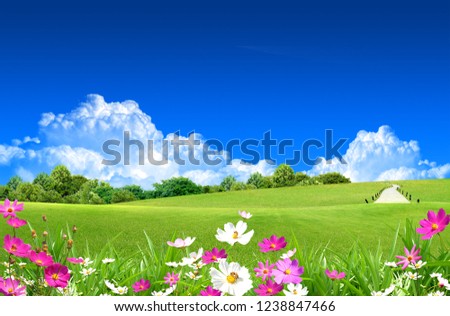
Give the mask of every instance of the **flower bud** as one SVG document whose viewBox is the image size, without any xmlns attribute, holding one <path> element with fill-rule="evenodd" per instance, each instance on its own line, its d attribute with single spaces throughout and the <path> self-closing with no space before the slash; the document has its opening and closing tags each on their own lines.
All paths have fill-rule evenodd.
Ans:
<svg viewBox="0 0 450 316">
<path fill-rule="evenodd" d="M 75 233 L 77 232 L 77 228 L 76 225 L 73 225 L 72 232 Z"/>
<path fill-rule="evenodd" d="M 43 232 L 43 237 L 47 237 L 48 236 L 48 232 L 46 231 Z"/>
<path fill-rule="evenodd" d="M 64 241 L 65 240 L 67 239 L 67 235 L 65 234 L 64 233 L 62 237 Z"/>
<path fill-rule="evenodd" d="M 42 220 L 45 222 L 47 222 L 47 218 L 46 215 L 42 215 Z"/>
<path fill-rule="evenodd" d="M 71 239 L 70 238 L 67 242 L 67 248 L 70 249 L 72 248 L 73 244 L 73 240 Z"/>
<path fill-rule="evenodd" d="M 31 234 L 32 238 L 36 238 L 37 236 L 36 231 L 33 229 L 31 232 Z"/>
</svg>

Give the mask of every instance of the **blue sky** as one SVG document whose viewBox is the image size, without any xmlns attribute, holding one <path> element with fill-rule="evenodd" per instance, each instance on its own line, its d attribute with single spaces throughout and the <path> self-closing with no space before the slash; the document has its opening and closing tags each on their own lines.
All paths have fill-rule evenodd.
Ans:
<svg viewBox="0 0 450 316">
<path fill-rule="evenodd" d="M 359 170 L 335 167 L 359 180 L 373 180 L 388 177 L 417 178 L 450 175 L 447 168 L 450 155 L 448 120 L 450 99 L 450 4 L 446 1 L 264 1 L 163 1 L 91 2 L 79 1 L 72 3 L 42 1 L 38 3 L 23 1 L 19 3 L 1 3 L 0 8 L 0 94 L 2 113 L 0 148 L 0 184 L 19 171 L 24 176 L 50 170 L 54 164 L 66 161 L 61 147 L 71 139 L 50 137 L 49 129 L 38 124 L 43 113 L 66 114 L 80 107 L 90 94 L 102 95 L 106 103 L 134 100 L 163 136 L 179 130 L 183 136 L 194 130 L 207 138 L 216 138 L 226 141 L 232 138 L 259 138 L 269 129 L 277 139 L 292 138 L 298 146 L 308 138 L 324 139 L 324 129 L 334 129 L 336 137 L 349 138 L 346 147 L 354 141 L 353 149 L 348 154 Z M 374 156 L 380 165 L 387 161 L 377 174 L 358 176 L 370 164 L 361 157 L 363 152 L 373 150 L 375 145 L 389 156 Z M 119 179 L 109 172 L 91 175 L 83 166 L 71 166 L 73 171 L 103 178 L 119 184 L 137 180 L 130 174 Z M 13 139 L 22 139 L 39 137 L 40 143 L 14 144 Z M 175 169 L 173 175 L 189 175 L 198 180 L 191 170 Z M 398 157 L 388 151 L 406 147 L 407 156 Z M 69 144 L 74 148 L 99 149 L 85 146 L 80 135 L 79 142 Z M 91 134 L 79 134 L 93 142 L 98 136 L 93 129 Z M 363 130 L 373 133 L 365 138 L 357 133 Z M 11 157 L 13 147 L 24 151 Z M 295 170 L 309 170 L 308 166 L 298 165 Z M 333 170 L 328 165 L 314 171 Z M 161 178 L 151 170 L 155 181 Z M 37 159 L 32 152 L 41 150 Z M 83 123 L 76 118 L 71 117 L 78 125 Z M 220 171 L 221 177 L 230 169 Z"/>
</svg>

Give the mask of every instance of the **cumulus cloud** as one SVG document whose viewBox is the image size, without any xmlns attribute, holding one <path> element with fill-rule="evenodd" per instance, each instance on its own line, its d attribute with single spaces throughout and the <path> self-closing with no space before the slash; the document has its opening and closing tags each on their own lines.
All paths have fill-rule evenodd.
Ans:
<svg viewBox="0 0 450 316">
<path fill-rule="evenodd" d="M 439 166 L 434 162 L 430 162 L 428 159 L 421 160 L 420 148 L 418 142 L 413 140 L 407 141 L 400 140 L 390 126 L 381 126 L 377 132 L 360 131 L 352 142 L 343 157 L 347 164 L 342 164 L 334 158 L 332 161 L 323 161 L 319 164 L 313 167 L 308 173 L 312 175 L 335 171 L 339 172 L 350 178 L 353 182 L 372 181 L 412 179 L 441 178 L 450 176 L 450 164 Z"/>
<path fill-rule="evenodd" d="M 15 146 L 19 146 L 24 144 L 31 143 L 40 144 L 40 139 L 38 137 L 34 137 L 26 136 L 23 140 L 15 139 L 12 140 L 12 144 Z"/>
<path fill-rule="evenodd" d="M 142 111 L 137 103 L 133 101 L 115 102 L 106 102 L 101 95 L 89 95 L 86 100 L 71 112 L 62 114 L 44 113 L 39 122 L 39 132 L 45 139 L 46 147 L 36 149 L 24 150 L 19 146 L 29 142 L 40 143 L 40 139 L 27 137 L 22 141 L 17 139 L 14 146 L 0 146 L 0 164 L 5 164 L 17 158 L 25 158 L 27 164 L 34 164 L 33 170 L 50 169 L 59 164 L 65 164 L 72 173 L 79 174 L 109 182 L 115 186 L 122 186 L 128 184 L 138 184 L 146 188 L 150 188 L 153 183 L 175 176 L 185 176 L 200 184 L 218 184 L 226 176 L 231 174 L 241 181 L 245 181 L 252 172 L 258 171 L 265 175 L 272 173 L 274 167 L 262 160 L 256 165 L 241 164 L 240 160 L 235 160 L 230 164 L 225 163 L 226 153 L 218 153 L 209 157 L 211 159 L 222 157 L 220 163 L 214 166 L 206 165 L 203 160 L 203 145 L 205 141 L 200 133 L 187 136 L 171 134 L 164 136 L 163 132 L 157 129 L 150 116 Z M 144 164 L 139 164 L 139 154 L 137 145 L 131 146 L 130 155 L 130 165 L 124 165 L 124 131 L 128 131 L 132 140 L 139 140 L 144 146 Z M 102 160 L 112 158 L 101 151 L 103 143 L 109 140 L 118 140 L 122 143 L 114 148 L 121 156 L 121 163 L 111 166 L 102 164 Z M 179 158 L 185 161 L 185 165 L 175 162 L 174 147 L 171 141 L 176 138 L 180 141 L 186 141 L 192 138 L 198 141 L 198 145 L 194 147 L 193 158 L 199 160 L 200 164 L 190 163 L 188 146 L 179 146 Z M 148 162 L 147 154 L 149 139 L 153 145 L 152 157 L 156 160 L 161 160 L 164 156 L 168 161 L 162 165 L 156 165 Z M 21 167 L 16 170 L 24 178 L 31 178 L 30 168 L 26 169 Z M 167 155 L 164 149 L 164 140 L 168 145 Z"/>
</svg>

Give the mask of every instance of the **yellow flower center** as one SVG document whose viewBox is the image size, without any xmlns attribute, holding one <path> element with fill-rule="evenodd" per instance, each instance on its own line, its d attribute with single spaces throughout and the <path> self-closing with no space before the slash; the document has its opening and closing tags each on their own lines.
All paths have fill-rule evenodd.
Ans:
<svg viewBox="0 0 450 316">
<path fill-rule="evenodd" d="M 294 295 L 297 295 L 298 294 L 297 290 L 294 289 L 293 292 Z"/>
<path fill-rule="evenodd" d="M 269 271 L 266 269 L 264 269 L 263 272 L 263 274 L 268 274 Z"/>
<path fill-rule="evenodd" d="M 36 259 L 36 264 L 39 264 L 37 265 L 42 264 L 42 260 L 38 259 L 37 261 Z"/>
<path fill-rule="evenodd" d="M 237 239 L 239 235 L 240 234 L 236 231 L 235 231 L 232 236 L 233 239 Z"/>
<path fill-rule="evenodd" d="M 275 249 L 276 247 L 276 246 L 273 242 L 270 246 L 271 249 Z"/>
<path fill-rule="evenodd" d="M 213 255 L 212 258 L 213 261 L 216 261 L 217 259 L 217 257 Z"/>
<path fill-rule="evenodd" d="M 143 285 L 140 285 L 139 289 L 140 288 L 142 290 L 144 288 Z"/>
<path fill-rule="evenodd" d="M 10 294 L 14 292 L 13 288 L 9 288 L 8 290 L 8 294 L 9 292 Z"/>
<path fill-rule="evenodd" d="M 288 275 L 292 274 L 291 273 L 291 271 L 292 270 L 289 269 L 285 270 L 285 274 Z"/>
<path fill-rule="evenodd" d="M 9 213 L 13 213 L 14 212 L 13 208 L 8 208 L 7 211 Z"/>
<path fill-rule="evenodd" d="M 270 288 L 268 288 L 267 292 L 270 293 L 272 293 L 274 291 Z"/>
<path fill-rule="evenodd" d="M 407 259 L 408 261 L 412 261 L 413 257 L 412 256 L 408 256 Z"/>
<path fill-rule="evenodd" d="M 13 252 L 17 251 L 17 246 L 14 244 L 10 246 L 12 247 L 10 248 L 11 252 Z"/>
<path fill-rule="evenodd" d="M 434 225 L 433 223 L 431 227 L 433 231 L 438 229 L 438 225 L 434 223 Z"/>
<path fill-rule="evenodd" d="M 227 282 L 231 284 L 234 284 L 237 280 L 239 277 L 237 273 L 235 272 L 231 272 L 230 275 L 227 276 Z"/>
<path fill-rule="evenodd" d="M 60 279 L 59 278 L 58 274 L 54 273 L 53 275 L 52 273 L 52 279 L 56 281 L 56 280 Z"/>
</svg>

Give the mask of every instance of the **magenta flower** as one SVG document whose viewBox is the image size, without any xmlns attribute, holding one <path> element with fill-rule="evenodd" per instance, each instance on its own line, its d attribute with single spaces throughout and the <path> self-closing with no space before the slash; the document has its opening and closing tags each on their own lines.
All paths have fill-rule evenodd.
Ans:
<svg viewBox="0 0 450 316">
<path fill-rule="evenodd" d="M 150 287 L 151 286 L 150 281 L 143 279 L 141 279 L 141 280 L 137 282 L 132 285 L 133 289 L 134 292 L 136 293 L 148 290 Z"/>
<path fill-rule="evenodd" d="M 286 247 L 287 243 L 285 240 L 285 237 L 276 238 L 278 237 L 274 235 L 272 235 L 269 239 L 265 238 L 261 243 L 258 243 L 259 248 L 260 246 L 260 251 L 263 252 L 277 251 Z"/>
<path fill-rule="evenodd" d="M 269 279 L 266 283 L 267 284 L 260 284 L 257 289 L 254 289 L 255 292 L 260 296 L 272 296 L 278 294 L 282 289 L 283 291 L 283 285 L 279 284 L 276 283 Z"/>
<path fill-rule="evenodd" d="M 18 202 L 16 199 L 11 205 L 11 203 L 7 198 L 2 206 L 1 204 L 0 207 L 0 214 L 2 213 L 4 218 L 9 217 L 7 216 L 16 217 L 16 212 L 22 211 L 23 209 L 24 203 L 18 204 Z"/>
<path fill-rule="evenodd" d="M 48 255 L 44 252 L 36 253 L 35 251 L 31 251 L 29 255 L 29 259 L 37 265 L 43 267 L 47 267 L 53 264 L 55 264 L 51 255 Z"/>
<path fill-rule="evenodd" d="M 4 246 L 3 248 L 9 253 L 14 255 L 18 257 L 22 257 L 27 258 L 31 249 L 30 245 L 24 243 L 21 239 L 16 237 L 12 238 L 9 234 L 4 237 Z"/>
<path fill-rule="evenodd" d="M 223 249 L 219 251 L 217 248 L 214 248 L 210 251 L 205 251 L 204 255 L 202 257 L 202 261 L 204 264 L 215 263 L 219 262 L 219 259 L 226 259 L 228 255 L 227 255 L 225 250 Z"/>
<path fill-rule="evenodd" d="M 423 257 L 419 256 L 420 250 L 421 249 L 417 249 L 416 251 L 416 247 L 415 244 L 409 252 L 406 247 L 404 248 L 405 254 L 407 256 L 396 256 L 396 258 L 402 260 L 398 262 L 397 261 L 397 265 L 403 265 L 402 268 L 403 270 L 407 268 L 409 264 L 414 264 Z"/>
<path fill-rule="evenodd" d="M 325 273 L 332 281 L 342 279 L 346 276 L 345 272 L 339 272 L 336 270 L 330 271 L 327 269 L 326 268 Z"/>
<path fill-rule="evenodd" d="M 261 277 L 264 282 L 266 279 L 271 277 L 272 275 L 273 268 L 275 267 L 275 264 L 270 265 L 268 259 L 265 264 L 263 262 L 259 262 L 258 264 L 258 268 L 255 268 L 254 270 L 256 274 L 256 277 Z"/>
<path fill-rule="evenodd" d="M 427 213 L 428 219 L 424 219 L 419 222 L 421 227 L 417 228 L 417 233 L 424 235 L 422 238 L 423 240 L 430 239 L 434 235 L 439 233 L 443 231 L 450 222 L 450 215 L 446 213 L 444 209 L 440 209 L 437 214 L 431 210 Z"/>
<path fill-rule="evenodd" d="M 167 273 L 167 274 L 164 278 L 165 282 L 163 282 L 170 285 L 168 286 L 172 286 L 176 284 L 179 280 L 179 274 L 176 274 L 172 272 L 173 273 Z"/>
<path fill-rule="evenodd" d="M 27 224 L 27 222 L 26 220 L 22 220 L 16 217 L 10 217 L 7 221 L 6 223 L 16 229 L 21 227 Z"/>
<path fill-rule="evenodd" d="M 62 265 L 58 263 L 54 263 L 56 264 L 51 265 L 44 270 L 44 272 L 45 280 L 49 286 L 57 288 L 63 288 L 67 287 L 69 279 L 70 279 L 70 274 L 67 267 Z"/>
<path fill-rule="evenodd" d="M 273 270 L 272 274 L 274 277 L 275 282 L 279 284 L 284 283 L 291 283 L 296 284 L 300 283 L 303 279 L 299 276 L 302 275 L 304 271 L 304 267 L 298 267 L 298 261 L 296 260 L 291 261 L 290 258 L 285 258 L 287 259 L 279 260 L 276 264 L 276 269 Z"/>
<path fill-rule="evenodd" d="M 72 258 L 67 258 L 67 261 L 73 264 L 82 264 L 84 261 L 84 259 L 80 257 L 81 258 L 76 258 L 70 257 Z"/>
<path fill-rule="evenodd" d="M 21 287 L 19 281 L 11 278 L 9 278 L 5 280 L 0 277 L 0 293 L 1 293 L 6 296 L 25 296 L 26 294 L 26 287 L 24 286 Z"/>
<path fill-rule="evenodd" d="M 205 290 L 201 290 L 200 292 L 200 296 L 222 296 L 222 292 L 211 287 L 211 286 L 207 286 Z"/>
</svg>

